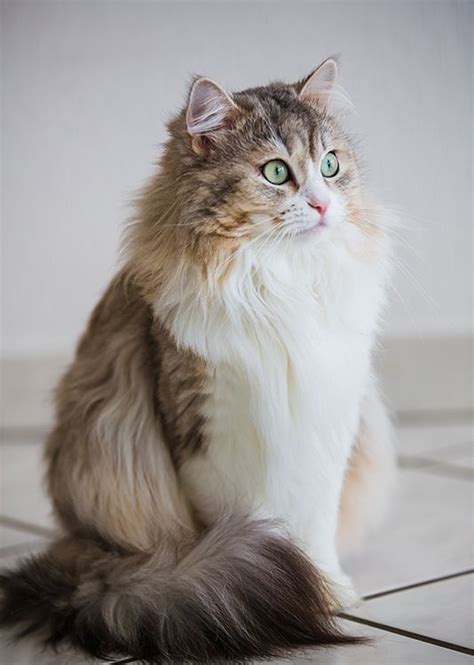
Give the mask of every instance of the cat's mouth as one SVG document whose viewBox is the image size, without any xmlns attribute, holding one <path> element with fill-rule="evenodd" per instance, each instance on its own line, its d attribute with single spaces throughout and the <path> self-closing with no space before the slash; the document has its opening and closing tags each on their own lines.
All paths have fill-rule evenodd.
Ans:
<svg viewBox="0 0 474 665">
<path fill-rule="evenodd" d="M 328 223 L 324 220 L 318 220 L 318 221 L 308 226 L 302 227 L 295 232 L 296 237 L 306 237 L 311 236 L 318 235 L 324 232 L 328 229 Z"/>
</svg>

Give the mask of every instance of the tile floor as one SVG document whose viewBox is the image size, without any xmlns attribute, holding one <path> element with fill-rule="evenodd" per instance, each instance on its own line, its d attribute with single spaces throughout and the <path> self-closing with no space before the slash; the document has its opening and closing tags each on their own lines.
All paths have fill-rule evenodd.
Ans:
<svg viewBox="0 0 474 665">
<path fill-rule="evenodd" d="M 318 652 L 313 659 L 319 665 L 399 665 L 453 665 L 470 662 L 469 654 L 474 646 L 473 621 L 473 467 L 473 427 L 464 421 L 432 424 L 412 418 L 398 426 L 398 445 L 400 468 L 398 488 L 389 520 L 371 539 L 365 548 L 345 563 L 365 601 L 360 606 L 342 615 L 341 620 L 346 631 L 370 637 L 368 645 Z M 42 492 L 40 480 L 41 431 L 10 428 L 4 434 L 0 450 L 0 568 L 14 565 L 19 556 L 43 548 L 53 533 L 48 503 Z M 85 665 L 87 661 L 73 654 L 42 652 L 32 640 L 14 646 L 5 632 L 0 638 L 0 665 Z M 300 665 L 313 662 L 310 654 L 292 661 Z"/>
</svg>

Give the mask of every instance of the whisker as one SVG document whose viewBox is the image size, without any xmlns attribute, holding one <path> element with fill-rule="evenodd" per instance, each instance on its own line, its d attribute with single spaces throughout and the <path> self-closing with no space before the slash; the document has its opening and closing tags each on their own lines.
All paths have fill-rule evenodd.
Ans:
<svg viewBox="0 0 474 665">
<path fill-rule="evenodd" d="M 412 284 L 415 288 L 419 295 L 423 298 L 439 312 L 439 304 L 430 294 L 429 295 L 406 265 L 401 259 L 392 256 L 392 260 L 395 265 L 400 271 Z"/>
</svg>

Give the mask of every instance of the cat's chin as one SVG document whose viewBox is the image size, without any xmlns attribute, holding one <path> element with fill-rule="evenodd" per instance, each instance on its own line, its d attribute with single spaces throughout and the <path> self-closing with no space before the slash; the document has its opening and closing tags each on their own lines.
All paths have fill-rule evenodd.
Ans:
<svg viewBox="0 0 474 665">
<path fill-rule="evenodd" d="M 330 227 L 326 222 L 318 222 L 310 226 L 302 229 L 295 234 L 295 238 L 300 239 L 305 239 L 317 237 L 321 237 L 327 233 Z"/>
</svg>

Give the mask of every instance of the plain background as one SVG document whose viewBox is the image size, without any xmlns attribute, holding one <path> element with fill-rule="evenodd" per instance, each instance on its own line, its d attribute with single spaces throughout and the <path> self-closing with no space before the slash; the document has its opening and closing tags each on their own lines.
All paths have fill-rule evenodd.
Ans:
<svg viewBox="0 0 474 665">
<path fill-rule="evenodd" d="M 412 276 L 402 268 L 396 272 L 393 296 L 386 329 L 388 335 L 405 337 L 464 336 L 472 331 L 472 23 L 471 2 L 435 2 L 201 2 L 81 1 L 45 2 L 2 2 L 2 211 L 3 243 L 2 282 L 2 355 L 69 353 L 95 302 L 115 269 L 121 227 L 127 218 L 133 193 L 151 172 L 165 134 L 165 122 L 183 102 L 191 74 L 206 74 L 233 90 L 278 79 L 297 80 L 328 54 L 341 53 L 342 83 L 356 106 L 349 126 L 362 147 L 368 183 L 381 201 L 401 211 L 403 245 L 398 254 Z"/>
</svg>

